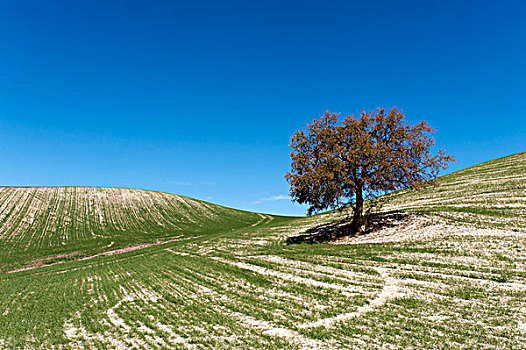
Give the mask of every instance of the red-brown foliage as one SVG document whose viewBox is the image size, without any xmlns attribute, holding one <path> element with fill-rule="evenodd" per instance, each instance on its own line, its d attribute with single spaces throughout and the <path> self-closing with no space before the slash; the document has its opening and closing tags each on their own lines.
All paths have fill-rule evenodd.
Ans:
<svg viewBox="0 0 526 350">
<path fill-rule="evenodd" d="M 284 175 L 291 187 L 290 194 L 295 202 L 309 204 L 308 215 L 328 208 L 337 209 L 355 203 L 353 225 L 357 230 L 363 225 L 363 200 L 392 191 L 409 187 L 417 188 L 435 179 L 440 169 L 445 169 L 454 158 L 442 149 L 433 154 L 432 149 L 434 142 L 431 134 L 435 131 L 424 121 L 411 125 L 404 121 L 404 115 L 394 107 L 387 114 L 384 108 L 379 108 L 375 111 L 361 113 L 360 118 L 350 115 L 340 121 L 339 114 L 327 113 L 307 126 L 307 131 L 303 130 L 298 131 L 291 137 L 292 154 L 292 171 Z"/>
</svg>

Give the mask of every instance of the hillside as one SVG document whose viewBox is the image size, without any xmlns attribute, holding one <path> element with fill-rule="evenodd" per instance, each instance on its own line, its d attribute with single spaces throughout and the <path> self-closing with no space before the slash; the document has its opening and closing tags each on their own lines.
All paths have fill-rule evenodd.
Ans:
<svg viewBox="0 0 526 350">
<path fill-rule="evenodd" d="M 262 215 L 232 209 L 186 197 L 164 193 L 132 189 L 76 187 L 0 187 L 0 251 L 0 272 L 17 267 L 61 261 L 137 245 L 210 234 L 215 232 L 249 226 L 262 220 Z"/>
<path fill-rule="evenodd" d="M 438 182 L 439 186 L 416 192 L 401 191 L 394 195 L 390 196 L 386 209 L 406 210 L 438 214 L 445 218 L 478 225 L 505 228 L 513 227 L 518 225 L 526 226 L 526 222 L 519 220 L 519 214 L 526 215 L 523 211 L 526 206 L 526 152 L 490 161 L 441 177 Z"/>
<path fill-rule="evenodd" d="M 0 270 L 0 348 L 185 349 L 356 349 L 418 349 L 524 348 L 526 341 L 526 219 L 519 218 L 520 206 L 525 206 L 526 152 L 474 166 L 441 178 L 440 185 L 420 192 L 399 192 L 389 196 L 384 207 L 387 221 L 383 228 L 369 234 L 340 240 L 337 244 L 284 244 L 285 238 L 323 230 L 339 224 L 341 215 L 328 213 L 306 218 L 290 218 L 243 212 L 172 195 L 137 190 L 66 188 L 4 188 L 1 195 L 2 259 L 11 267 Z M 15 266 L 32 268 L 8 273 Z M 123 247 L 139 247 L 130 251 L 114 251 Z M 37 267 L 58 260 L 63 263 Z"/>
</svg>

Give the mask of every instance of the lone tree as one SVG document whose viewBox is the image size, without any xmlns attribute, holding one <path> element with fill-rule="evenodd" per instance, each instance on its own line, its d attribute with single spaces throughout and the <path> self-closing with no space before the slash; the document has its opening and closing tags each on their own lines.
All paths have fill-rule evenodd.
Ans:
<svg viewBox="0 0 526 350">
<path fill-rule="evenodd" d="M 394 107 L 387 114 L 384 108 L 379 108 L 375 111 L 362 113 L 359 118 L 350 115 L 340 121 L 337 114 L 327 112 L 317 120 L 307 125 L 307 131 L 303 130 L 298 131 L 292 136 L 290 145 L 293 149 L 291 171 L 284 175 L 291 187 L 290 192 L 292 199 L 300 204 L 309 203 L 308 215 L 326 209 L 340 209 L 354 203 L 354 211 L 351 229 L 360 232 L 364 222 L 364 200 L 399 189 L 408 188 L 419 188 L 435 179 L 439 170 L 447 168 L 449 162 L 454 161 L 452 155 L 446 155 L 444 149 L 438 150 L 436 154 L 432 153 L 433 139 L 430 135 L 435 131 L 424 121 L 411 125 L 404 121 L 405 116 Z"/>
</svg>

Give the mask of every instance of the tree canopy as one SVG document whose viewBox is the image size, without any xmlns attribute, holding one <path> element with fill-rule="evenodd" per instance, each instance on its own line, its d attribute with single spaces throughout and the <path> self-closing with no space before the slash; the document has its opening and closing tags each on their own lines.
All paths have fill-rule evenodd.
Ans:
<svg viewBox="0 0 526 350">
<path fill-rule="evenodd" d="M 434 142 L 432 135 L 435 131 L 424 120 L 412 126 L 405 121 L 405 115 L 394 107 L 387 114 L 384 108 L 379 108 L 375 111 L 361 113 L 360 118 L 350 115 L 340 120 L 338 114 L 327 112 L 307 126 L 307 130 L 299 130 L 291 137 L 291 171 L 285 175 L 290 187 L 290 193 L 293 200 L 301 204 L 309 204 L 308 215 L 327 209 L 339 209 L 354 203 L 353 227 L 358 230 L 363 224 L 363 200 L 404 188 L 418 188 L 435 179 L 441 169 L 446 169 L 450 161 L 454 161 L 453 157 L 446 154 L 444 148 L 432 153 Z"/>
</svg>

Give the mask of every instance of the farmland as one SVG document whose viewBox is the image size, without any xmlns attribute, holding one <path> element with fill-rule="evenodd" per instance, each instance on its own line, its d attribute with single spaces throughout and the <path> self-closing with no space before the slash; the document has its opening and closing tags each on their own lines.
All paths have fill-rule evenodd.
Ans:
<svg viewBox="0 0 526 350">
<path fill-rule="evenodd" d="M 0 257 L 0 271 L 26 265 L 30 262 L 34 264 L 63 261 L 127 247 L 149 244 L 207 234 L 223 230 L 249 226 L 261 220 L 261 216 L 255 213 L 242 212 L 186 197 L 157 192 L 114 188 L 56 187 L 35 187 L 15 188 L 5 187 L 0 189 L 0 247 L 4 253 Z"/>
<path fill-rule="evenodd" d="M 283 349 L 482 348 L 495 349 L 526 348 L 526 217 L 521 211 L 526 205 L 526 152 L 488 162 L 440 178 L 439 185 L 419 192 L 401 191 L 385 197 L 384 209 L 387 224 L 370 234 L 317 244 L 285 244 L 287 238 L 304 234 L 308 229 L 334 226 L 345 214 L 327 213 L 305 218 L 283 217 L 235 210 L 181 196 L 141 190 L 71 187 L 49 188 L 0 188 L 0 348 L 187 349 Z"/>
</svg>

